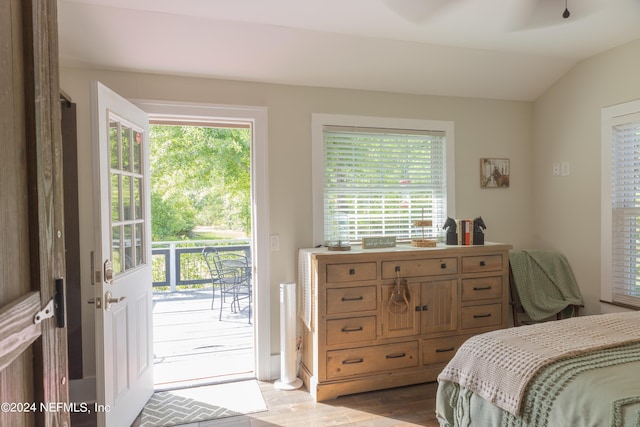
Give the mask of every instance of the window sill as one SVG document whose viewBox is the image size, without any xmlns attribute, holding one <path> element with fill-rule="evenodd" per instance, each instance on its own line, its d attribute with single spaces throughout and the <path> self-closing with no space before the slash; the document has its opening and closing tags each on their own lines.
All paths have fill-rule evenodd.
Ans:
<svg viewBox="0 0 640 427">
<path fill-rule="evenodd" d="M 609 301 L 604 300 L 600 300 L 600 303 L 602 303 L 626 309 L 636 311 L 640 311 L 640 307 L 635 306 L 627 304 Z"/>
</svg>

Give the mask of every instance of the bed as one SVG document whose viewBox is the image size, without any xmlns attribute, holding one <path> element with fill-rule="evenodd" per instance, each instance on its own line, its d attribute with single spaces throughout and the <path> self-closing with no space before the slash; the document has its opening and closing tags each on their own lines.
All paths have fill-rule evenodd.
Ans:
<svg viewBox="0 0 640 427">
<path fill-rule="evenodd" d="M 579 317 L 495 331 L 475 336 L 466 341 L 439 375 L 436 402 L 436 414 L 441 426 L 533 427 L 592 426 L 640 427 L 640 312 L 633 312 Z"/>
</svg>

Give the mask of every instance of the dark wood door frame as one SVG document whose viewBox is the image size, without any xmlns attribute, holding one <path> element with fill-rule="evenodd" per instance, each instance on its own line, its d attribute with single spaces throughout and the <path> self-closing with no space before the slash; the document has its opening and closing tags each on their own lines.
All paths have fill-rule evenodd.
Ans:
<svg viewBox="0 0 640 427">
<path fill-rule="evenodd" d="M 69 380 L 83 379 L 82 340 L 82 319 L 80 249 L 79 222 L 77 148 L 77 133 L 76 104 L 67 96 L 61 94 L 60 102 L 63 152 L 64 186 L 65 254 L 65 265 L 66 275 L 65 279 L 66 293 L 67 331 L 69 367 Z"/>
</svg>

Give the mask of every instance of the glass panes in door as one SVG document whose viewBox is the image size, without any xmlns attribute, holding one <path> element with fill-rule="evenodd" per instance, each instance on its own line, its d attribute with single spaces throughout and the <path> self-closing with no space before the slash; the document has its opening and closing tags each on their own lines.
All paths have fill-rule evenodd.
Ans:
<svg viewBox="0 0 640 427">
<path fill-rule="evenodd" d="M 147 262 L 144 258 L 145 224 L 143 201 L 143 186 L 144 180 L 142 162 L 142 145 L 145 141 L 145 136 L 143 132 L 135 128 L 117 117 L 113 116 L 110 120 L 109 130 L 110 150 L 110 183 L 111 203 L 112 259 L 114 275 L 122 274 Z"/>
</svg>

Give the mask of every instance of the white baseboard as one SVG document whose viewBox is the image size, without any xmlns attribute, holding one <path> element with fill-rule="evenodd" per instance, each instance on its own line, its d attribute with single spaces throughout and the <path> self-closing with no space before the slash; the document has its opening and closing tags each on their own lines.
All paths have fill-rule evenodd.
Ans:
<svg viewBox="0 0 640 427">
<path fill-rule="evenodd" d="M 281 355 L 277 354 L 275 355 L 271 355 L 270 362 L 270 376 L 269 381 L 274 381 L 280 378 L 280 372 L 281 368 L 280 363 L 280 356 Z"/>
<path fill-rule="evenodd" d="M 83 402 L 87 403 L 96 402 L 96 377 L 88 377 L 86 378 L 71 380 L 69 383 L 69 396 L 70 402 L 74 402 L 79 403 Z"/>
</svg>

